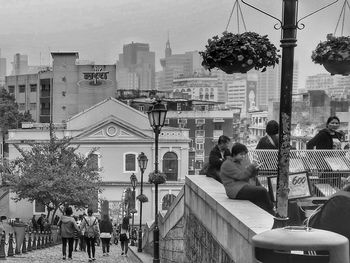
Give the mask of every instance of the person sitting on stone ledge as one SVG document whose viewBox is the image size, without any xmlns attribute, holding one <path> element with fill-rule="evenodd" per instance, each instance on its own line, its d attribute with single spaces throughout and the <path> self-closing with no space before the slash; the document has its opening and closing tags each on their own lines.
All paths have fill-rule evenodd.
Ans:
<svg viewBox="0 0 350 263">
<path fill-rule="evenodd" d="M 248 164 L 247 157 L 248 150 L 246 146 L 240 143 L 236 143 L 232 146 L 231 153 L 231 157 L 227 158 L 222 165 L 220 171 L 220 177 L 225 188 L 227 196 L 231 199 L 248 200 L 260 207 L 266 211 L 273 215 L 274 213 L 273 208 L 273 204 L 271 200 L 267 190 L 262 186 L 260 184 L 256 177 L 258 169 L 258 165 L 255 163 Z"/>
<path fill-rule="evenodd" d="M 220 168 L 222 164 L 226 159 L 226 157 L 230 156 L 230 152 L 229 148 L 230 138 L 224 135 L 222 135 L 218 138 L 218 142 L 217 144 L 211 151 L 209 155 L 209 161 L 207 170 L 206 175 L 213 178 L 218 181 L 221 182 L 220 175 L 219 177 L 220 169 Z"/>
</svg>

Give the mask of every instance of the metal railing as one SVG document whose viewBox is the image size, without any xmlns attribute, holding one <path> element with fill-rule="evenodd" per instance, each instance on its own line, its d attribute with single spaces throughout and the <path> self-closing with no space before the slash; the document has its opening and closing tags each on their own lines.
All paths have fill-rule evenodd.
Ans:
<svg viewBox="0 0 350 263">
<path fill-rule="evenodd" d="M 350 176 L 350 151 L 346 150 L 292 150 L 290 153 L 290 159 L 289 172 L 297 172 L 304 171 L 308 172 L 311 187 L 314 195 L 317 196 L 329 196 L 331 195 L 343 187 L 346 181 L 346 178 Z M 278 150 L 250 150 L 248 154 L 250 162 L 256 162 L 261 163 L 258 174 L 260 182 L 264 187 L 268 188 L 267 181 L 267 177 L 277 175 L 278 159 Z"/>
</svg>

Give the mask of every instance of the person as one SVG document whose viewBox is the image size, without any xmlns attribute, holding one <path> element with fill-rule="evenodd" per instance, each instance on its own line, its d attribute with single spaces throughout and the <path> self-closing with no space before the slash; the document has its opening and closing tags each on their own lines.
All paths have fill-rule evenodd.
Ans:
<svg viewBox="0 0 350 263">
<path fill-rule="evenodd" d="M 100 231 L 97 219 L 93 214 L 93 211 L 90 207 L 87 211 L 88 215 L 84 217 L 81 223 L 81 228 L 84 233 L 84 237 L 86 245 L 88 255 L 89 259 L 89 262 L 95 261 L 95 244 L 96 240 L 99 236 Z"/>
<path fill-rule="evenodd" d="M 38 228 L 39 231 L 43 232 L 45 230 L 44 228 L 46 215 L 44 214 L 40 214 L 42 215 L 38 218 L 37 222 Z"/>
<path fill-rule="evenodd" d="M 119 237 L 119 233 L 118 235 L 119 230 L 117 224 L 115 223 L 113 227 L 113 243 L 116 245 L 118 245 Z"/>
<path fill-rule="evenodd" d="M 129 233 L 129 224 L 130 216 L 128 215 L 124 217 L 122 221 L 120 233 L 120 239 L 122 252 L 121 255 L 123 255 L 127 256 L 128 249 Z"/>
<path fill-rule="evenodd" d="M 102 244 L 102 248 L 103 256 L 109 256 L 110 250 L 110 243 L 113 231 L 113 227 L 108 215 L 109 214 L 104 214 L 101 222 L 100 223 L 100 232 L 101 232 L 100 236 Z"/>
<path fill-rule="evenodd" d="M 256 149 L 278 149 L 279 141 L 278 143 L 279 138 L 278 137 L 279 129 L 279 125 L 275 120 L 271 120 L 267 123 L 266 128 L 266 135 L 260 139 L 256 147 Z"/>
<path fill-rule="evenodd" d="M 218 140 L 218 142 L 216 146 L 212 149 L 209 155 L 209 159 L 208 168 L 206 174 L 209 177 L 211 177 L 220 182 L 221 182 L 221 179 L 219 174 L 220 172 L 220 168 L 223 162 L 225 161 L 226 157 L 230 156 L 230 152 L 229 148 L 230 138 L 224 135 L 221 135 Z"/>
<path fill-rule="evenodd" d="M 340 144 L 343 139 L 343 133 L 337 131 L 340 125 L 340 121 L 338 117 L 336 116 L 332 116 L 330 117 L 329 117 L 326 123 L 326 128 L 323 129 L 318 132 L 312 139 L 308 141 L 306 145 L 307 149 L 340 149 L 341 145 L 342 144 Z"/>
<path fill-rule="evenodd" d="M 263 209 L 273 215 L 273 204 L 271 200 L 267 190 L 262 186 L 260 184 L 256 177 L 258 169 L 258 165 L 256 163 L 252 163 L 245 166 L 245 162 L 248 151 L 247 147 L 240 143 L 236 143 L 232 146 L 231 153 L 231 157 L 227 158 L 222 165 L 220 171 L 220 176 L 226 192 L 227 196 L 232 199 L 247 200 L 252 202 Z"/>
<path fill-rule="evenodd" d="M 73 212 L 71 206 L 70 208 L 69 206 L 65 208 L 65 215 L 62 215 L 61 219 L 59 223 L 60 230 L 62 241 L 62 248 L 63 260 L 67 259 L 66 258 L 67 242 L 68 244 L 68 259 L 72 260 L 72 255 L 74 239 L 74 231 L 79 229 L 76 223 L 76 222 L 72 216 Z"/>
<path fill-rule="evenodd" d="M 334 232 L 344 236 L 350 240 L 350 230 L 349 226 L 350 218 L 350 208 L 349 210 L 350 202 L 350 179 L 345 186 L 340 190 L 334 194 L 327 200 L 325 204 L 317 209 L 307 220 L 307 225 L 314 228 L 326 230 Z M 317 254 L 322 254 L 321 252 Z"/>
<path fill-rule="evenodd" d="M 36 218 L 36 217 L 34 214 L 31 220 L 32 227 L 33 231 L 38 231 L 38 224 Z"/>
<path fill-rule="evenodd" d="M 78 227 L 78 230 L 75 230 L 74 233 L 74 251 L 76 252 L 79 250 L 77 250 L 80 238 L 80 223 L 82 223 L 78 220 L 78 216 L 73 216 L 74 219 Z"/>
<path fill-rule="evenodd" d="M 81 226 L 81 223 L 83 219 L 86 215 L 85 212 L 84 214 L 80 214 L 79 216 L 79 220 L 80 224 L 79 223 L 80 235 L 80 251 L 84 251 L 85 253 L 86 249 L 86 246 L 84 234 L 83 230 Z"/>
</svg>

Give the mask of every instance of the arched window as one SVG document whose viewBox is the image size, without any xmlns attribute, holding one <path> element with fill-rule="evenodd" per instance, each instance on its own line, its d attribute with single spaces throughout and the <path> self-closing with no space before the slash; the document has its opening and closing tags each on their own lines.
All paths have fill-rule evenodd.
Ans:
<svg viewBox="0 0 350 263">
<path fill-rule="evenodd" d="M 126 153 L 124 156 L 124 172 L 136 172 L 136 159 L 137 161 L 136 154 L 134 153 Z"/>
<path fill-rule="evenodd" d="M 163 171 L 165 174 L 168 182 L 169 181 L 177 181 L 178 179 L 178 158 L 175 152 L 168 152 L 164 154 L 163 159 Z"/>
<path fill-rule="evenodd" d="M 171 194 L 167 194 L 163 197 L 162 202 L 162 210 L 168 210 L 171 205 L 175 199 L 176 197 L 175 195 Z"/>
<path fill-rule="evenodd" d="M 87 167 L 88 167 L 94 171 L 98 171 L 100 167 L 100 154 L 98 152 L 94 152 L 89 155 L 87 163 Z"/>
</svg>

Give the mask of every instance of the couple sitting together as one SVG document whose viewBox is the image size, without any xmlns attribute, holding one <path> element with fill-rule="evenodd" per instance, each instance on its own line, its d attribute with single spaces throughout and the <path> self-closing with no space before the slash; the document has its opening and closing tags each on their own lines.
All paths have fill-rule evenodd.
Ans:
<svg viewBox="0 0 350 263">
<path fill-rule="evenodd" d="M 230 152 L 228 147 L 230 140 L 227 136 L 223 135 L 219 137 L 218 143 L 211 152 L 209 158 L 209 165 L 207 173 L 207 176 L 212 177 L 220 182 L 224 185 L 227 196 L 232 199 L 248 200 L 260 207 L 271 214 L 273 214 L 273 205 L 268 192 L 260 183 L 257 178 L 258 164 L 254 163 L 250 163 L 247 157 L 248 150 L 246 146 L 240 143 L 234 143 Z"/>
</svg>

